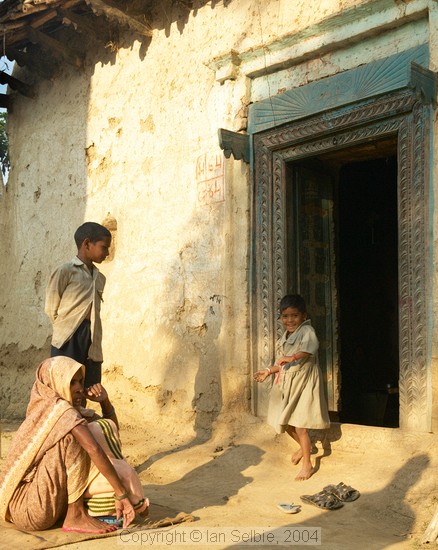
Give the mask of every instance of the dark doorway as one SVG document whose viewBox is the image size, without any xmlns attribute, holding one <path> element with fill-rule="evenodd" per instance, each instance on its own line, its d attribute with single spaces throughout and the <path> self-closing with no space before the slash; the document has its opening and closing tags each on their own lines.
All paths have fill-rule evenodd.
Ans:
<svg viewBox="0 0 438 550">
<path fill-rule="evenodd" d="M 389 157 L 350 163 L 342 166 L 339 172 L 338 195 L 338 257 L 339 297 L 341 396 L 340 420 L 344 422 L 397 427 L 398 422 L 399 333 L 398 328 L 398 234 L 397 211 L 397 157 Z"/>
<path fill-rule="evenodd" d="M 342 422 L 398 428 L 399 422 L 398 380 L 399 376 L 398 260 L 397 171 L 396 138 L 289 163 L 287 167 L 287 190 L 288 290 L 302 293 L 310 307 L 312 320 L 320 338 L 320 359 L 333 418 Z"/>
</svg>

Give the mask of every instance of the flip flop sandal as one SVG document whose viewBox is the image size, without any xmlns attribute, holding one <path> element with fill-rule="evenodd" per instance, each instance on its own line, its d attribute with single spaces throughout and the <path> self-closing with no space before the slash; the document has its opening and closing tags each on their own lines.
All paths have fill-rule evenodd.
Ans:
<svg viewBox="0 0 438 550">
<path fill-rule="evenodd" d="M 286 503 L 280 503 L 276 505 L 278 506 L 277 507 L 284 512 L 289 514 L 293 514 L 298 513 L 301 509 L 301 505 L 298 505 Z"/>
<path fill-rule="evenodd" d="M 123 525 L 123 516 L 118 519 L 113 515 L 104 515 L 102 516 L 95 516 L 98 520 L 112 525 L 116 525 L 118 527 L 122 527 Z"/>
<path fill-rule="evenodd" d="M 337 497 L 340 501 L 345 502 L 352 502 L 360 497 L 360 492 L 350 486 L 345 485 L 342 481 L 339 484 L 326 486 L 323 490 L 328 492 L 332 494 Z"/>
<path fill-rule="evenodd" d="M 343 503 L 334 495 L 324 490 L 320 491 L 320 492 L 313 495 L 304 495 L 300 496 L 301 500 L 307 504 L 311 504 L 319 508 L 323 509 L 334 510 L 343 507 Z"/>
</svg>

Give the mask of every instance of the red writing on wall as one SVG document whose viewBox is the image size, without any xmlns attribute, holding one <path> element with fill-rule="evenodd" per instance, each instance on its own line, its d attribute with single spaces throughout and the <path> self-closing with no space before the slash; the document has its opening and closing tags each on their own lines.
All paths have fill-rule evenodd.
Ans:
<svg viewBox="0 0 438 550">
<path fill-rule="evenodd" d="M 222 151 L 220 152 L 206 153 L 198 157 L 196 164 L 196 177 L 198 204 L 207 205 L 212 203 L 224 201 L 224 159 Z"/>
</svg>

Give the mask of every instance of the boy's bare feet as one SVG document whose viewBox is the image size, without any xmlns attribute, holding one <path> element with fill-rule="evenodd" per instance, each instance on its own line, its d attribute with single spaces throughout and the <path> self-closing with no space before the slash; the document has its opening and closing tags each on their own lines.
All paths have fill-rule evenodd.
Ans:
<svg viewBox="0 0 438 550">
<path fill-rule="evenodd" d="M 301 481 L 306 480 L 310 478 L 314 473 L 315 471 L 313 467 L 311 466 L 303 465 L 303 466 L 301 470 L 297 475 L 294 480 Z"/>
<path fill-rule="evenodd" d="M 299 448 L 293 455 L 292 454 L 291 461 L 293 465 L 297 465 L 299 463 L 303 456 L 302 450 L 300 449 Z"/>
<path fill-rule="evenodd" d="M 62 530 L 65 531 L 100 534 L 116 531 L 118 526 L 99 521 L 98 519 L 91 517 L 85 509 L 82 500 L 80 500 L 73 503 L 68 506 L 67 513 L 63 525 Z"/>
</svg>

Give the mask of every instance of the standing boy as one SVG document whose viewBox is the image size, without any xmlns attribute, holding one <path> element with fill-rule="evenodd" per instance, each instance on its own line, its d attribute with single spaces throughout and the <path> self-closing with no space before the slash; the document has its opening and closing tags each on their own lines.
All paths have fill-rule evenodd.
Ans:
<svg viewBox="0 0 438 550">
<path fill-rule="evenodd" d="M 100 315 L 100 308 L 104 288 L 106 280 L 94 264 L 102 262 L 108 256 L 111 243 L 111 234 L 109 230 L 100 224 L 92 222 L 85 222 L 76 230 L 74 237 L 78 250 L 77 257 L 57 268 L 52 274 L 46 289 L 45 311 L 52 323 L 53 329 L 51 352 L 52 357 L 62 355 L 74 359 L 85 366 L 86 370 L 84 384 L 85 388 L 101 382 L 102 348 L 102 329 Z"/>
</svg>

